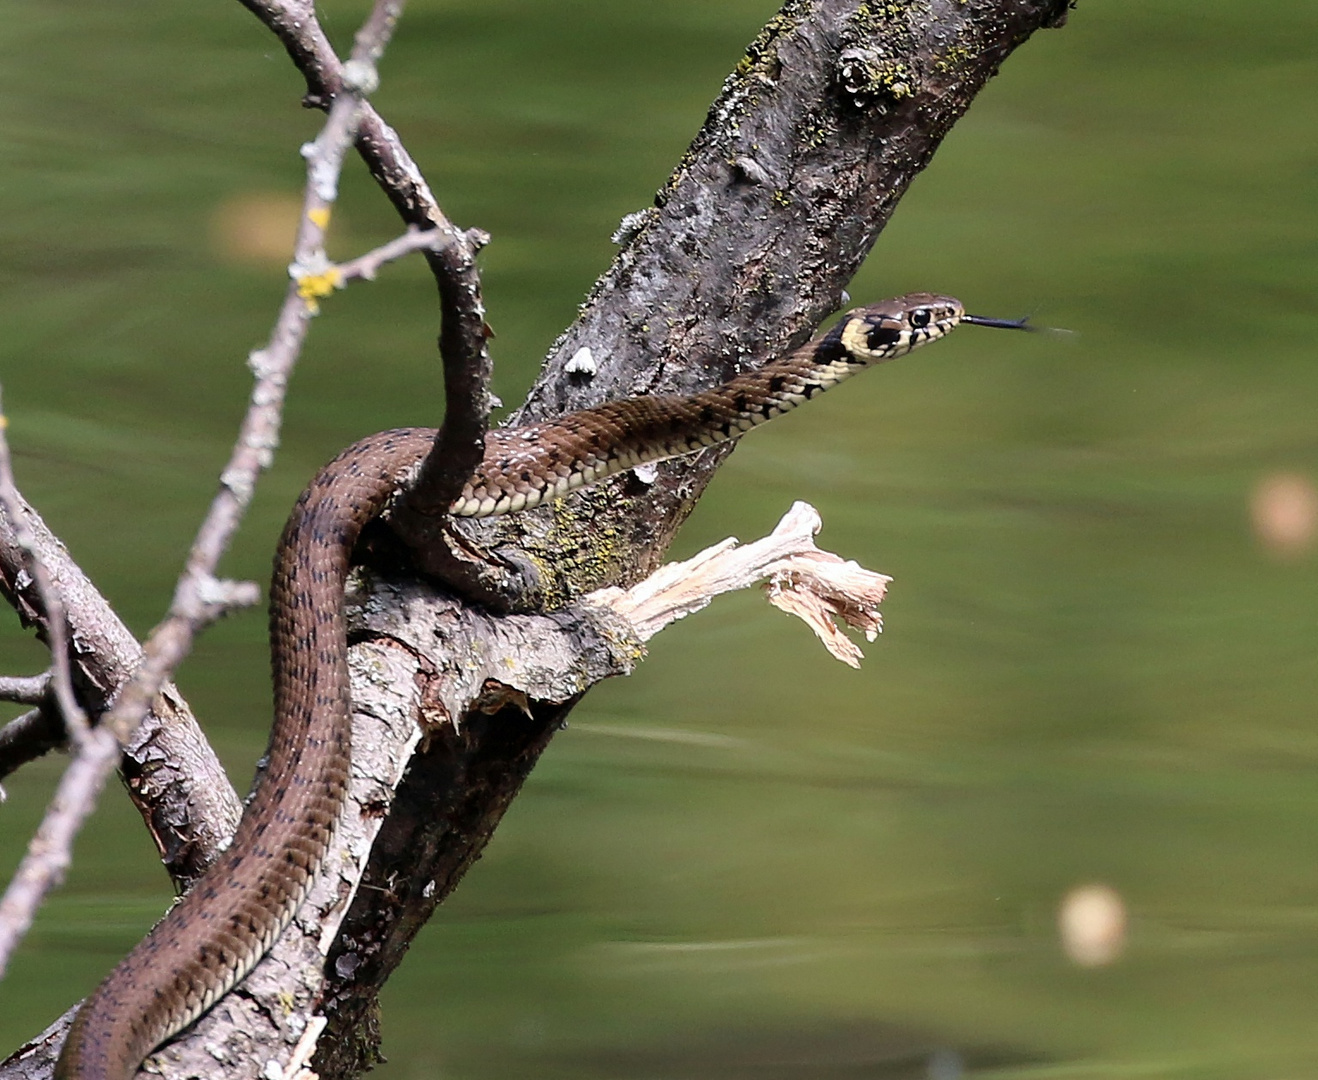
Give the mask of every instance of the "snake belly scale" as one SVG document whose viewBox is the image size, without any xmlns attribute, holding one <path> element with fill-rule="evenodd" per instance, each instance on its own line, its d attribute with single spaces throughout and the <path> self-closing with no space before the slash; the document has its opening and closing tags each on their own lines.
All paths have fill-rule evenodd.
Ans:
<svg viewBox="0 0 1318 1080">
<path fill-rule="evenodd" d="M 277 550 L 270 598 L 275 717 L 267 763 L 229 848 L 81 1006 L 54 1071 L 59 1080 L 129 1080 L 153 1048 L 192 1023 L 238 983 L 265 954 L 294 917 L 327 853 L 347 792 L 351 754 L 351 706 L 342 600 L 352 549 L 364 525 L 380 513 L 425 457 L 435 438 L 431 429 L 403 429 L 377 434 L 354 444 L 325 466 L 298 500 Z M 873 364 L 896 358 L 946 334 L 961 322 L 1025 329 L 1024 323 L 968 316 L 959 301 L 948 297 L 919 293 L 857 309 L 801 348 L 703 393 L 659 395 L 610 402 L 550 421 L 488 433 L 485 461 L 449 510 L 456 517 L 484 517 L 528 509 L 640 464 L 687 454 L 742 435 Z"/>
</svg>

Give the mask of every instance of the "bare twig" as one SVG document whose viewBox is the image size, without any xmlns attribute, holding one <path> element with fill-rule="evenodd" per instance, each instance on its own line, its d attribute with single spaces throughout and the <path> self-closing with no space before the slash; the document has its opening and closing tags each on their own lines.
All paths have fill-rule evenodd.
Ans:
<svg viewBox="0 0 1318 1080">
<path fill-rule="evenodd" d="M 168 615 L 153 631 L 145 647 L 143 663 L 101 722 L 84 740 L 0 905 L 0 975 L 46 892 L 61 879 L 68 864 L 72 842 L 118 760 L 120 744 L 131 736 L 169 675 L 188 652 L 198 631 L 236 604 L 249 603 L 255 598 L 255 588 L 217 580 L 213 571 L 250 502 L 259 473 L 271 463 L 278 438 L 286 386 L 315 312 L 328 262 L 324 252 L 324 239 L 345 153 L 354 140 L 364 95 L 376 85 L 375 62 L 387 43 L 402 5 L 401 0 L 378 0 L 355 42 L 352 58 L 344 68 L 344 91 L 335 102 L 319 137 L 303 148 L 309 178 L 291 272 L 292 280 L 268 344 L 249 358 L 256 381 L 232 456 L 220 478 L 221 486 L 191 548 Z"/>
<path fill-rule="evenodd" d="M 340 289 L 353 280 L 374 280 L 382 266 L 417 251 L 432 251 L 447 242 L 445 235 L 438 230 L 410 227 L 404 234 L 354 259 L 332 266 L 327 272 L 327 285 Z"/>
<path fill-rule="evenodd" d="M 48 671 L 40 675 L 23 677 L 18 676 L 0 677 L 0 700 L 23 704 L 35 705 L 42 703 L 45 699 L 51 684 L 52 673 Z"/>
</svg>

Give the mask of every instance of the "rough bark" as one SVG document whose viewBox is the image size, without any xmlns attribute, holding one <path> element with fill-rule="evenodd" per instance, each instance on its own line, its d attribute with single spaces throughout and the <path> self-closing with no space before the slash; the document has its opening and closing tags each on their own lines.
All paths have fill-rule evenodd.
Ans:
<svg viewBox="0 0 1318 1080">
<path fill-rule="evenodd" d="M 661 465 L 650 482 L 629 474 L 554 506 L 493 523 L 460 526 L 473 551 L 491 552 L 499 569 L 462 582 L 499 608 L 557 613 L 493 615 L 417 581 L 381 526 L 360 552 L 366 566 L 350 604 L 360 760 L 354 763 L 354 805 L 337 846 L 345 862 L 324 875 L 295 925 L 242 988 L 154 1059 L 163 1076 L 262 1075 L 304 1037 L 319 1000 L 331 1026 L 311 1066 L 324 1078 L 357 1076 L 376 1056 L 375 996 L 416 932 L 476 858 L 534 763 L 581 694 L 600 678 L 626 671 L 642 654 L 638 640 L 574 600 L 601 586 L 633 583 L 657 565 L 727 448 Z M 1056 0 L 917 0 L 879 4 L 849 0 L 791 0 L 760 34 L 727 82 L 699 135 L 651 207 L 628 220 L 617 258 L 554 348 L 520 418 L 544 417 L 629 393 L 708 387 L 754 361 L 796 345 L 832 309 L 913 177 L 1005 57 L 1036 29 L 1061 22 L 1067 5 Z M 0 1070 L 0 1076 L 49 1076 L 41 1047 L 59 1044 L 54 1030 Z M 571 374 L 566 362 L 587 346 L 600 364 L 593 378 Z"/>
</svg>

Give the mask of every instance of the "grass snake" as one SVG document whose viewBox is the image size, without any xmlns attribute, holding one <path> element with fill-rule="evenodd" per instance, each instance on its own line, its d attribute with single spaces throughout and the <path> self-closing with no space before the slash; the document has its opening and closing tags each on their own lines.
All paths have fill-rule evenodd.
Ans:
<svg viewBox="0 0 1318 1080">
<path fill-rule="evenodd" d="M 270 599 L 275 718 L 266 765 L 230 845 L 192 888 L 82 1005 L 54 1070 L 59 1080 L 128 1080 L 155 1047 L 196 1020 L 251 971 L 289 924 L 326 854 L 347 793 L 351 747 L 351 705 L 342 599 L 351 553 L 361 529 L 385 507 L 433 446 L 432 429 L 401 429 L 373 435 L 348 448 L 322 469 L 296 503 L 277 549 Z M 742 435 L 871 365 L 893 359 L 946 335 L 961 322 L 1020 329 L 1026 323 L 970 316 L 951 297 L 917 293 L 853 310 L 804 346 L 712 389 L 690 395 L 652 395 L 613 401 L 548 421 L 488 433 L 484 461 L 449 510 L 456 517 L 486 517 L 528 509 L 638 465 L 686 454 Z"/>
</svg>

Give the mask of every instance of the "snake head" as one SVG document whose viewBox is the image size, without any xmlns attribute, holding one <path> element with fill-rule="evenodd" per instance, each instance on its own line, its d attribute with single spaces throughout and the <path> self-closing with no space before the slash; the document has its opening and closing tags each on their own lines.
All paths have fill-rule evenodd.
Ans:
<svg viewBox="0 0 1318 1080">
<path fill-rule="evenodd" d="M 955 328 L 965 315 L 964 306 L 956 298 L 928 293 L 914 293 L 855 309 L 845 317 L 841 335 L 842 344 L 853 357 L 865 363 L 875 363 L 900 357 L 920 346 L 940 338 Z"/>
<path fill-rule="evenodd" d="M 841 325 L 841 342 L 851 356 L 866 365 L 900 357 L 923 345 L 943 337 L 962 322 L 1011 329 L 1031 330 L 1025 320 L 1005 320 L 969 315 L 960 301 L 950 296 L 927 293 L 913 293 L 856 309 L 847 314 Z"/>
</svg>

